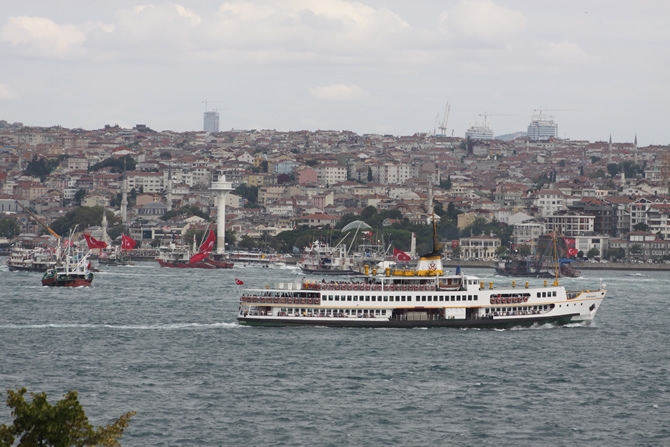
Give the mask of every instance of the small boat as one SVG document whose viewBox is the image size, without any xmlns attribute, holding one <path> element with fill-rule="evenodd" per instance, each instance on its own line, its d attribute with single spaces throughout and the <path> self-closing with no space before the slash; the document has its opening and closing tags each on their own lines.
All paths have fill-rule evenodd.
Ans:
<svg viewBox="0 0 670 447">
<path fill-rule="evenodd" d="M 224 269 L 233 268 L 234 263 L 228 259 L 225 255 L 211 252 L 215 239 L 214 231 L 209 230 L 208 234 L 199 247 L 199 251 L 191 250 L 188 246 L 171 243 L 169 245 L 160 247 L 158 256 L 154 259 L 159 263 L 161 267 L 176 268 Z"/>
<path fill-rule="evenodd" d="M 50 250 L 40 247 L 32 248 L 25 248 L 15 244 L 11 249 L 6 261 L 9 271 L 20 271 L 43 272 L 55 265 L 56 261 L 56 254 Z"/>
<path fill-rule="evenodd" d="M 298 263 L 298 265 L 304 273 L 320 275 L 355 275 L 353 259 L 347 256 L 347 247 L 343 244 L 332 247 L 328 244 L 317 240 L 305 248 L 304 254 Z"/>
<path fill-rule="evenodd" d="M 228 259 L 233 262 L 237 266 L 251 266 L 267 268 L 268 267 L 278 267 L 286 264 L 281 257 L 275 254 L 269 254 L 258 251 L 235 250 L 228 253 Z"/>
<path fill-rule="evenodd" d="M 47 270 L 44 274 L 41 281 L 43 286 L 58 287 L 75 287 L 90 286 L 93 280 L 94 276 L 91 270 L 90 255 L 90 250 L 86 251 L 69 246 L 59 255 L 55 265 Z"/>
</svg>

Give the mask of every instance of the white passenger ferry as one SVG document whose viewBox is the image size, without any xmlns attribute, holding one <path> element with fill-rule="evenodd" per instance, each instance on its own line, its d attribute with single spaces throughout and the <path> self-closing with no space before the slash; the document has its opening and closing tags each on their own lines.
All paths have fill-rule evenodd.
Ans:
<svg viewBox="0 0 670 447">
<path fill-rule="evenodd" d="M 602 285 L 596 290 L 567 291 L 555 281 L 540 287 L 531 287 L 528 282 L 518 285 L 512 280 L 510 287 L 498 288 L 492 282 L 486 283 L 475 276 L 462 274 L 459 268 L 455 274 L 447 274 L 443 272 L 440 252 L 435 252 L 421 257 L 415 270 L 386 270 L 381 274 L 366 271 L 364 276 L 346 281 L 303 281 L 299 283 L 280 283 L 275 288 L 245 289 L 240 298 L 238 321 L 243 325 L 282 326 L 396 327 L 454 327 L 499 328 L 532 325 L 538 323 L 564 324 L 589 321 L 593 319 L 606 294 Z"/>
</svg>

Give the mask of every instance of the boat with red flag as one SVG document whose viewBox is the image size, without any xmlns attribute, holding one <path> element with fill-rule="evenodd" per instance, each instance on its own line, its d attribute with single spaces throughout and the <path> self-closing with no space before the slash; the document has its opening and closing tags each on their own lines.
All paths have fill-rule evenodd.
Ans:
<svg viewBox="0 0 670 447">
<path fill-rule="evenodd" d="M 104 243 L 84 234 L 89 249 L 85 250 L 77 247 L 72 243 L 72 238 L 65 241 L 63 247 L 59 244 L 57 251 L 57 259 L 56 264 L 45 272 L 41 280 L 42 286 L 59 287 L 82 287 L 91 285 L 94 277 L 90 261 L 91 249 L 91 245 L 101 249 Z"/>
<path fill-rule="evenodd" d="M 191 250 L 188 246 L 171 243 L 166 246 L 159 247 L 159 254 L 156 260 L 161 267 L 176 268 L 193 268 L 210 269 L 233 268 L 233 263 L 222 254 L 212 253 L 216 237 L 215 233 L 210 228 L 206 236 L 197 251 Z"/>
<path fill-rule="evenodd" d="M 136 246 L 136 241 L 125 234 L 122 234 L 122 240 L 120 245 L 109 247 L 102 251 L 98 258 L 98 263 L 102 265 L 132 265 L 131 256 L 131 252 Z"/>
</svg>

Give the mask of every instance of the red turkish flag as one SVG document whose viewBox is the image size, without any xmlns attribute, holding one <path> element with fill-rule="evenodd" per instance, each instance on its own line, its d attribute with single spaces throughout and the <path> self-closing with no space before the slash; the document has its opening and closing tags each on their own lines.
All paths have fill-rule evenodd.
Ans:
<svg viewBox="0 0 670 447">
<path fill-rule="evenodd" d="M 122 241 L 121 245 L 122 249 L 126 250 L 130 250 L 134 249 L 136 245 L 136 241 L 128 236 L 124 234 L 122 234 Z"/>
<path fill-rule="evenodd" d="M 105 248 L 107 247 L 107 243 L 103 241 L 98 240 L 89 235 L 85 234 L 84 233 L 84 237 L 87 243 L 88 248 L 91 249 L 100 249 Z"/>
<path fill-rule="evenodd" d="M 407 262 L 411 260 L 411 259 L 410 255 L 405 252 L 394 247 L 393 253 L 393 257 L 399 262 Z"/>
<path fill-rule="evenodd" d="M 244 285 L 244 282 L 242 280 L 235 278 L 235 281 L 236 285 Z"/>
</svg>

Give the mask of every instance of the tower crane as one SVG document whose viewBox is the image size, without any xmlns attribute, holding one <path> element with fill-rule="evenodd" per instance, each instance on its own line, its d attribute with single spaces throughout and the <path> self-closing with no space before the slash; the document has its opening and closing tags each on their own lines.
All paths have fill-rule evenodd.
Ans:
<svg viewBox="0 0 670 447">
<path fill-rule="evenodd" d="M 443 119 L 439 127 L 441 134 L 446 136 L 448 119 L 450 110 L 450 105 L 448 101 L 446 102 L 445 109 Z"/>
<path fill-rule="evenodd" d="M 479 116 L 483 116 L 484 118 L 484 126 L 488 125 L 487 124 L 487 118 L 491 116 L 514 116 L 510 114 L 492 114 L 485 112 L 482 114 L 477 115 Z"/>
<path fill-rule="evenodd" d="M 215 101 L 212 101 L 204 100 L 200 102 L 205 104 L 205 112 L 207 112 L 207 107 L 208 103 L 213 103 L 224 102 L 219 100 Z"/>
</svg>

